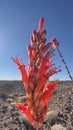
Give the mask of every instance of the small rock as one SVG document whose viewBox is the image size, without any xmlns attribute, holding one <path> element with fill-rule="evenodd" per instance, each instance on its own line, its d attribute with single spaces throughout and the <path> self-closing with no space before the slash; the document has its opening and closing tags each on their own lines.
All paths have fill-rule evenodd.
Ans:
<svg viewBox="0 0 73 130">
<path fill-rule="evenodd" d="M 67 130 L 72 130 L 71 126 L 67 126 Z"/>
<path fill-rule="evenodd" d="M 12 106 L 8 106 L 8 110 L 13 110 Z"/>
<path fill-rule="evenodd" d="M 13 100 L 12 98 L 8 98 L 7 97 L 6 102 L 10 103 L 14 101 Z"/>
<path fill-rule="evenodd" d="M 51 127 L 51 130 L 66 130 L 66 128 L 59 124 L 60 125 L 55 124 L 55 125 Z"/>
<path fill-rule="evenodd" d="M 10 105 L 12 106 L 16 106 L 16 102 L 11 102 Z"/>
<path fill-rule="evenodd" d="M 17 100 L 22 101 L 24 100 L 25 101 L 26 100 L 26 96 L 23 96 L 19 97 L 20 98 Z"/>
<path fill-rule="evenodd" d="M 19 96 L 23 96 L 23 93 L 20 93 Z"/>
<path fill-rule="evenodd" d="M 18 93 L 14 93 L 13 96 L 16 97 L 18 96 Z"/>
<path fill-rule="evenodd" d="M 14 95 L 13 94 L 9 94 L 9 98 L 14 98 Z"/>
<path fill-rule="evenodd" d="M 26 96 L 22 96 L 18 98 L 18 101 L 23 103 L 24 105 L 28 104 L 26 102 Z"/>
<path fill-rule="evenodd" d="M 56 118 L 57 114 L 57 112 L 55 111 L 50 111 L 48 112 L 47 113 L 45 120 L 46 122 L 48 119 L 49 123 L 55 118 Z"/>
</svg>

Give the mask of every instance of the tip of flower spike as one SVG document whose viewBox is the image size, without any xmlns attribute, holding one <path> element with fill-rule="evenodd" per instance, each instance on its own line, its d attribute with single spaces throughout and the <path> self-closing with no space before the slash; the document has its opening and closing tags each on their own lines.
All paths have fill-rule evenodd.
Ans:
<svg viewBox="0 0 73 130">
<path fill-rule="evenodd" d="M 58 48 L 59 44 L 59 43 L 56 38 L 57 37 L 53 37 L 51 40 L 52 44 L 53 44 L 54 48 Z"/>
<path fill-rule="evenodd" d="M 11 57 L 11 60 L 15 63 L 20 67 L 22 64 L 23 66 L 23 61 L 22 60 L 19 56 L 18 54 L 15 58 Z"/>
<path fill-rule="evenodd" d="M 40 18 L 38 29 L 38 31 L 41 31 L 43 29 L 44 23 L 44 18 L 42 18 L 44 17 Z"/>
</svg>

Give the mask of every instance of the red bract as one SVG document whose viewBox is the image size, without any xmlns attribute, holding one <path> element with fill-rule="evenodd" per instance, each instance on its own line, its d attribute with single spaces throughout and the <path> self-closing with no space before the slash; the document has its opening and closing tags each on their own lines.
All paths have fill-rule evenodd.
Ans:
<svg viewBox="0 0 73 130">
<path fill-rule="evenodd" d="M 57 83 L 57 81 L 50 82 L 49 79 L 52 75 L 59 72 L 61 70 L 57 70 L 54 64 L 52 63 L 51 58 L 54 55 L 52 47 L 53 43 L 57 42 L 56 41 L 56 39 L 52 39 L 52 41 L 51 42 L 46 44 L 46 30 L 43 30 L 44 20 L 44 18 L 41 18 L 39 24 L 38 31 L 33 30 L 31 37 L 30 36 L 31 44 L 28 45 L 28 69 L 26 72 L 26 67 L 19 56 L 18 56 L 15 58 L 12 57 L 12 59 L 17 65 L 20 71 L 22 76 L 22 80 L 26 91 L 27 101 L 27 106 L 23 106 L 23 104 L 19 103 L 17 103 L 17 105 L 22 112 L 25 113 L 29 120 L 34 126 L 34 127 L 39 128 L 41 127 L 44 119 L 46 115 L 47 111 L 48 102 L 50 98 L 52 95 L 54 89 Z"/>
<path fill-rule="evenodd" d="M 54 48 L 58 48 L 59 44 L 59 43 L 56 38 L 57 37 L 53 37 L 51 40 L 51 41 L 53 44 Z"/>
<path fill-rule="evenodd" d="M 41 18 L 39 22 L 38 31 L 42 31 L 44 24 L 44 18 Z"/>
<path fill-rule="evenodd" d="M 30 110 L 29 112 L 28 106 L 24 106 L 24 105 L 18 102 L 17 101 L 17 105 L 22 112 L 22 113 L 26 114 L 26 115 L 29 119 L 29 120 L 34 126 L 34 120 L 32 116 Z"/>
</svg>

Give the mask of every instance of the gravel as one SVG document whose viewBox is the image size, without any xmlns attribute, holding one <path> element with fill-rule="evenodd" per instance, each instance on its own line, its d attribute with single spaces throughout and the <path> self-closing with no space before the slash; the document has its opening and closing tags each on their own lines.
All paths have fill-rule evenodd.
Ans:
<svg viewBox="0 0 73 130">
<path fill-rule="evenodd" d="M 22 114 L 18 108 L 16 107 L 15 102 L 16 100 L 20 100 L 25 103 L 26 103 L 25 98 L 25 91 L 23 85 L 21 81 L 0 81 L 0 130 L 35 130 L 35 128 L 31 125 L 26 117 L 22 115 Z M 53 93 L 53 95 L 50 100 L 48 106 L 48 112 L 45 119 L 43 123 L 43 129 L 46 130 L 51 130 L 55 129 L 56 126 L 63 128 L 67 130 L 73 130 L 73 82 L 67 81 L 59 81 L 59 83 L 55 89 Z M 60 130 L 59 127 L 58 130 Z"/>
</svg>

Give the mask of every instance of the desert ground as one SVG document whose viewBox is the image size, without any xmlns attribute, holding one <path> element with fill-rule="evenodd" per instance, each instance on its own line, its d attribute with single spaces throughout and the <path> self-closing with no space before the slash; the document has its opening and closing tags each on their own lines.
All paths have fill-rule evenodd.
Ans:
<svg viewBox="0 0 73 130">
<path fill-rule="evenodd" d="M 0 130 L 35 130 L 35 128 L 30 124 L 28 120 L 18 109 L 15 104 L 16 101 L 18 100 L 22 102 L 26 102 L 25 99 L 25 92 L 24 87 L 22 83 L 22 81 L 0 81 Z M 59 81 L 58 85 L 56 87 L 50 100 L 48 104 L 48 112 L 45 119 L 43 123 L 43 130 L 73 130 L 73 82 L 69 81 Z M 54 127 L 55 125 L 55 129 Z M 60 127 L 62 128 L 59 128 Z"/>
</svg>

